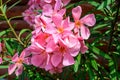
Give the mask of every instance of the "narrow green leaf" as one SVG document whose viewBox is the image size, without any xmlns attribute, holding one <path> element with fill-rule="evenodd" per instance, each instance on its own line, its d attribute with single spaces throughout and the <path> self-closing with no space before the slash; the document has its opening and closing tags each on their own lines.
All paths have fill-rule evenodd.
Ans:
<svg viewBox="0 0 120 80">
<path fill-rule="evenodd" d="M 94 1 L 89 1 L 87 2 L 96 7 L 98 7 L 100 4 L 98 2 Z"/>
<path fill-rule="evenodd" d="M 89 46 L 89 47 L 94 53 L 99 55 L 107 59 L 111 59 L 111 58 L 108 54 L 103 52 L 103 51 L 98 48 L 94 46 Z"/>
<path fill-rule="evenodd" d="M 108 24 L 104 24 L 102 23 L 97 25 L 92 29 L 94 30 L 98 29 L 103 28 L 106 26 L 108 26 Z"/>
<path fill-rule="evenodd" d="M 8 30 L 4 30 L 0 32 L 0 37 L 1 37 L 7 33 L 11 31 L 12 30 L 6 29 Z"/>
<path fill-rule="evenodd" d="M 22 29 L 19 34 L 20 35 L 18 35 L 20 39 L 21 35 L 25 33 L 26 32 L 31 32 L 31 30 L 29 29 Z"/>
<path fill-rule="evenodd" d="M 113 0 L 107 0 L 103 1 L 99 7 L 98 6 L 97 10 L 100 10 L 106 7 L 111 4 L 112 4 Z"/>
<path fill-rule="evenodd" d="M 15 6 L 22 1 L 20 0 L 19 0 L 16 2 L 7 9 L 9 10 Z"/>
<path fill-rule="evenodd" d="M 90 79 L 91 80 L 95 80 L 95 78 L 94 71 L 93 73 L 91 66 L 90 68 L 90 63 L 88 61 L 85 66 L 87 71 L 88 71 L 88 72 Z"/>
<path fill-rule="evenodd" d="M 5 74 L 1 76 L 0 75 L 0 80 L 8 76 L 8 73 Z"/>
<path fill-rule="evenodd" d="M 5 45 L 7 49 L 11 56 L 13 54 L 13 50 L 10 45 L 9 45 L 7 41 L 4 40 L 5 44 Z"/>
<path fill-rule="evenodd" d="M 0 69 L 3 69 L 8 68 L 8 65 L 0 65 Z"/>
<path fill-rule="evenodd" d="M 91 62 L 93 68 L 97 71 L 98 71 L 97 61 L 96 63 L 96 61 L 92 59 Z"/>
<path fill-rule="evenodd" d="M 80 53 L 77 57 L 77 58 L 74 65 L 74 71 L 77 72 L 78 71 L 81 60 L 81 55 Z"/>
<path fill-rule="evenodd" d="M 117 73 L 116 68 L 114 62 L 115 61 L 109 60 L 109 64 L 108 65 L 110 70 L 110 74 L 112 77 L 112 79 L 110 80 L 117 80 Z"/>
</svg>

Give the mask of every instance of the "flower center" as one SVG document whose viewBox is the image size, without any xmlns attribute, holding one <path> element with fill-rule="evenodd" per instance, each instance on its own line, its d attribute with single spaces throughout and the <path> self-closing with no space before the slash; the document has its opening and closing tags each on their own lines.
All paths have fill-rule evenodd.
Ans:
<svg viewBox="0 0 120 80">
<path fill-rule="evenodd" d="M 81 22 L 78 20 L 76 21 L 75 22 L 75 26 L 79 28 L 81 26 Z"/>
<path fill-rule="evenodd" d="M 63 53 L 67 50 L 63 47 L 60 47 L 60 52 Z"/>
<path fill-rule="evenodd" d="M 17 63 L 22 64 L 23 63 L 23 59 L 21 58 L 19 58 L 17 62 Z"/>
<path fill-rule="evenodd" d="M 60 33 L 64 32 L 64 29 L 61 27 L 60 26 L 57 30 L 59 34 Z"/>
</svg>

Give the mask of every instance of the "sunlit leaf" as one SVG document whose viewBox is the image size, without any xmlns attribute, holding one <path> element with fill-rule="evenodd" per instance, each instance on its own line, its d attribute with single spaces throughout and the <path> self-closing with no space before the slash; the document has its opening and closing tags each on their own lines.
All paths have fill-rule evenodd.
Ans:
<svg viewBox="0 0 120 80">
<path fill-rule="evenodd" d="M 98 68 L 96 60 L 93 60 L 92 58 L 91 63 L 91 64 L 96 71 L 98 71 Z"/>
<path fill-rule="evenodd" d="M 0 65 L 0 69 L 3 69 L 8 68 L 8 65 Z"/>
<path fill-rule="evenodd" d="M 103 1 L 99 7 L 98 6 L 97 10 L 100 10 L 106 7 L 111 4 L 112 4 L 113 0 L 107 0 Z"/>
</svg>

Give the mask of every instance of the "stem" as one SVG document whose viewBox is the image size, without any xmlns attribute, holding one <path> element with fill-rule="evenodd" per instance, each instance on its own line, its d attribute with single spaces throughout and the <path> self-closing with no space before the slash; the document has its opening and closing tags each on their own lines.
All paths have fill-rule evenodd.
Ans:
<svg viewBox="0 0 120 80">
<path fill-rule="evenodd" d="M 18 41 L 24 46 L 26 46 L 24 44 L 17 35 L 14 29 L 11 24 L 6 15 L 4 15 L 5 18 L 10 28 Z"/>
<path fill-rule="evenodd" d="M 118 19 L 119 13 L 120 4 L 118 4 L 117 7 L 117 12 L 115 18 L 116 19 L 112 22 L 111 27 L 112 25 L 110 36 L 109 44 L 108 49 L 108 53 L 110 50 L 112 45 L 113 39 L 113 34 L 115 30 L 114 30 L 116 23 Z"/>
<path fill-rule="evenodd" d="M 7 17 L 5 13 L 4 15 L 4 12 L 2 12 L 4 17 L 6 20 L 11 30 L 16 38 L 19 43 L 20 41 L 20 45 L 21 44 L 25 47 L 24 43 L 23 43 L 17 35 L 15 31 Z M 1 11 L 2 11 L 2 10 L 1 9 Z"/>
</svg>

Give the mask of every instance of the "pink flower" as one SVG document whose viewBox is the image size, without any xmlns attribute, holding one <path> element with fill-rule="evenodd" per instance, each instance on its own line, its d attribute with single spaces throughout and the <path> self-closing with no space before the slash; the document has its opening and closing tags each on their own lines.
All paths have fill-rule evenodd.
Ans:
<svg viewBox="0 0 120 80">
<path fill-rule="evenodd" d="M 49 55 L 46 51 L 45 53 L 45 49 L 40 47 L 39 48 L 39 43 L 38 45 L 36 44 L 32 44 L 29 48 L 30 51 L 32 55 L 31 60 L 31 64 L 32 64 L 37 67 L 44 68 L 48 62 L 49 58 Z"/>
<path fill-rule="evenodd" d="M 88 39 L 90 35 L 90 31 L 89 30 L 85 25 L 90 26 L 94 26 L 96 21 L 94 14 L 89 14 L 84 17 L 80 19 L 78 19 L 82 16 L 81 15 L 82 10 L 80 6 L 78 6 L 72 9 L 72 13 L 75 23 L 75 33 L 76 31 L 79 35 L 79 30 L 80 28 L 81 37 L 82 35 L 83 39 Z"/>
<path fill-rule="evenodd" d="M 60 64 L 62 64 L 64 66 L 68 66 L 74 64 L 74 57 L 77 56 L 78 52 L 79 54 L 80 48 L 80 44 L 78 40 L 76 40 L 78 39 L 73 36 L 68 36 L 70 37 L 66 37 L 64 40 L 60 39 L 58 45 L 58 46 L 55 51 L 54 51 L 52 56 L 51 59 L 51 63 L 52 63 L 54 67 L 56 67 Z"/>
<path fill-rule="evenodd" d="M 0 65 L 2 62 L 2 58 L 0 56 Z"/>
<path fill-rule="evenodd" d="M 36 15 L 41 14 L 37 11 L 41 9 L 42 8 L 38 6 L 40 5 L 32 5 L 28 8 L 30 9 L 25 10 L 22 15 L 24 16 L 24 20 L 29 24 L 31 25 L 29 26 L 34 26 L 32 25 L 36 23 L 35 22 L 34 19 L 35 21 L 35 16 L 38 16 Z"/>
<path fill-rule="evenodd" d="M 30 58 L 25 58 L 25 50 L 23 50 L 23 51 L 20 55 L 20 57 L 18 57 L 18 53 L 15 54 L 12 58 L 12 60 L 13 64 L 10 64 L 8 70 L 9 75 L 10 75 L 15 71 L 16 76 L 20 76 L 18 75 L 22 74 L 23 70 L 23 63 L 30 65 L 28 64 L 30 64 L 29 59 Z"/>
<path fill-rule="evenodd" d="M 62 38 L 63 34 L 64 36 L 67 35 L 65 36 L 70 35 L 72 34 L 72 30 L 74 27 L 71 23 L 69 17 L 67 17 L 64 21 L 63 18 L 60 14 L 57 14 L 52 17 L 52 18 L 54 25 L 55 26 L 50 26 L 50 25 L 46 28 L 45 32 L 51 34 L 52 34 L 53 38 L 55 42 L 56 43 L 57 43 L 59 38 Z"/>
</svg>

